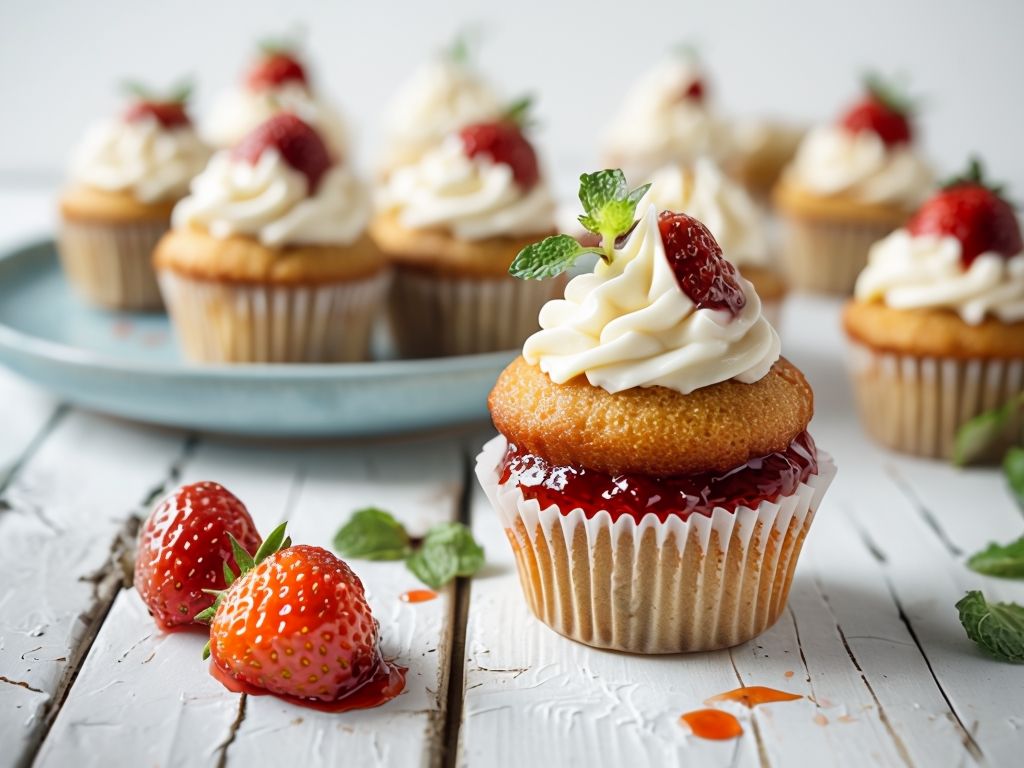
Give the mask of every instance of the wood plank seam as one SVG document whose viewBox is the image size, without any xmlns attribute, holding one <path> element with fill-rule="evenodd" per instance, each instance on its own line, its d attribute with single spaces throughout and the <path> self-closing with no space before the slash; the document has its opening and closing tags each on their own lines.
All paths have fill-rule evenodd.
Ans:
<svg viewBox="0 0 1024 768">
<path fill-rule="evenodd" d="M 217 748 L 217 768 L 225 768 L 227 764 L 228 752 L 231 746 L 234 742 L 244 720 L 248 698 L 247 693 L 242 693 L 239 698 L 237 715 L 230 727 L 228 734 L 224 740 Z"/>
<path fill-rule="evenodd" d="M 758 758 L 761 768 L 771 768 L 771 762 L 768 755 L 766 745 L 755 713 L 752 712 L 750 720 L 757 749 Z M 728 654 L 729 660 L 740 687 L 744 687 L 746 684 L 736 664 L 734 653 L 734 648 L 728 648 Z M 734 751 L 730 765 L 735 765 L 739 755 L 739 743 L 737 740 L 737 749 Z M 805 671 L 807 669 L 805 661 L 804 663 Z M 795 628 L 795 616 L 793 619 Z M 801 657 L 803 657 L 803 653 L 801 649 Z M 799 640 L 798 632 L 797 636 Z"/>
<path fill-rule="evenodd" d="M 38 450 L 64 417 L 70 410 L 68 405 L 61 403 L 54 410 L 35 435 L 29 442 L 21 453 L 0 476 L 0 514 L 7 509 L 7 503 L 3 501 L 2 496 L 28 461 Z"/>
<path fill-rule="evenodd" d="M 953 557 L 958 559 L 964 556 L 963 550 L 953 541 L 932 511 L 923 502 L 900 471 L 893 464 L 887 464 L 885 470 L 901 494 L 907 501 L 914 511 L 934 534 L 942 545 Z"/>
</svg>

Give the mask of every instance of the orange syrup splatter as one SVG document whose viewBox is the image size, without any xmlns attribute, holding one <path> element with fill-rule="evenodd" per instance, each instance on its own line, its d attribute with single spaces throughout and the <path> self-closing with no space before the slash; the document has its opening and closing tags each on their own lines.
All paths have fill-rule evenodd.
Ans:
<svg viewBox="0 0 1024 768">
<path fill-rule="evenodd" d="M 743 729 L 738 719 L 727 712 L 715 709 L 702 709 L 683 714 L 679 719 L 688 726 L 694 736 L 705 739 L 716 740 L 728 740 L 742 735 Z"/>
<path fill-rule="evenodd" d="M 424 589 L 417 589 L 404 592 L 400 597 L 402 602 L 411 603 L 419 603 L 429 601 L 434 599 L 438 596 L 435 591 Z"/>
<path fill-rule="evenodd" d="M 738 702 L 749 708 L 762 704 L 798 700 L 804 696 L 762 686 L 750 686 L 736 689 L 711 697 L 705 701 L 705 705 L 712 705 L 719 702 L 728 701 Z"/>
</svg>

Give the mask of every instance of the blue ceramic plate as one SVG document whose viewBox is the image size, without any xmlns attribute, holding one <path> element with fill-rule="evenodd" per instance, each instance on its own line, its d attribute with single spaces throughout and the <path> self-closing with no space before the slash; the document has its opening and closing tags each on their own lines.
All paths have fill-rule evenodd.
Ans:
<svg viewBox="0 0 1024 768">
<path fill-rule="evenodd" d="M 89 307 L 75 296 L 62 276 L 53 242 L 43 242 L 0 256 L 0 363 L 76 404 L 123 417 L 172 426 L 227 433 L 282 436 L 365 435 L 412 431 L 486 418 L 486 396 L 502 368 L 515 356 L 512 352 L 423 360 L 383 360 L 361 363 L 309 365 L 192 365 L 181 360 L 168 319 L 162 314 L 130 314 L 106 312 Z"/>
</svg>

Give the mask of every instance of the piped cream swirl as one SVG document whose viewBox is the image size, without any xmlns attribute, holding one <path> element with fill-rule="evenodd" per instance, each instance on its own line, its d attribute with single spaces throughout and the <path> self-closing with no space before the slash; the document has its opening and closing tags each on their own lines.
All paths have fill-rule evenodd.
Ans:
<svg viewBox="0 0 1024 768">
<path fill-rule="evenodd" d="M 966 268 L 961 261 L 961 244 L 956 238 L 927 235 L 915 236 L 901 228 L 875 244 L 870 251 L 868 265 L 857 279 L 855 295 L 859 301 L 879 300 L 896 309 L 944 308 L 956 311 L 967 324 L 978 325 L 988 314 L 1006 323 L 1024 321 L 1024 252 L 1008 258 L 996 253 L 982 253 Z"/>
<path fill-rule="evenodd" d="M 566 287 L 564 299 L 549 301 L 541 310 L 539 320 L 542 329 L 527 339 L 522 352 L 527 362 L 537 365 L 558 384 L 583 374 L 591 384 L 613 393 L 635 387 L 663 386 L 684 393 L 731 379 L 750 384 L 764 377 L 781 354 L 779 336 L 761 314 L 761 301 L 750 283 L 739 277 L 747 302 L 736 318 L 727 312 L 697 307 L 681 290 L 667 258 L 654 207 L 650 205 L 622 249 L 616 249 L 610 264 L 600 260 L 592 272 L 575 277 Z"/>
</svg>

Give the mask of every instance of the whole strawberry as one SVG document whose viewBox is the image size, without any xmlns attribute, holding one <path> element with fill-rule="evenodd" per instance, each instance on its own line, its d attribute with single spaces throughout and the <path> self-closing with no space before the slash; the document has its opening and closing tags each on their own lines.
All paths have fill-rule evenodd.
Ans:
<svg viewBox="0 0 1024 768">
<path fill-rule="evenodd" d="M 267 149 L 275 149 L 289 166 L 303 174 L 307 179 L 310 193 L 315 192 L 321 179 L 332 164 L 329 151 L 318 133 L 293 113 L 281 112 L 265 121 L 245 137 L 232 151 L 234 157 L 255 164 Z"/>
<path fill-rule="evenodd" d="M 169 92 L 161 94 L 135 81 L 130 81 L 124 85 L 133 99 L 123 113 L 123 120 L 128 123 L 135 122 L 149 118 L 155 119 L 164 129 L 190 125 L 191 122 L 186 110 L 186 104 L 192 90 L 190 82 L 181 83 Z"/>
<path fill-rule="evenodd" d="M 246 85 L 252 92 L 280 86 L 287 83 L 295 83 L 307 87 L 308 81 L 306 71 L 294 51 L 294 45 L 288 42 L 264 41 L 261 45 L 261 55 L 246 74 Z"/>
<path fill-rule="evenodd" d="M 487 157 L 494 163 L 508 165 L 517 184 L 528 191 L 540 180 L 539 162 L 534 149 L 523 133 L 523 126 L 527 121 L 532 99 L 527 97 L 512 104 L 500 120 L 469 125 L 461 129 L 459 133 L 465 155 L 471 159 L 481 155 Z"/>
<path fill-rule="evenodd" d="M 378 646 L 378 626 L 367 604 L 362 583 L 343 561 L 323 548 L 299 544 L 268 555 L 261 551 L 251 566 L 218 599 L 216 605 L 205 615 L 212 616 L 209 648 L 214 664 L 234 679 L 282 695 L 331 703 L 358 689 L 386 668 Z M 284 534 L 282 529 L 268 536 L 267 545 Z"/>
<path fill-rule="evenodd" d="M 912 142 L 913 134 L 910 119 L 913 112 L 913 106 L 909 100 L 894 88 L 875 75 L 869 75 L 864 79 L 867 93 L 863 99 L 852 106 L 841 118 L 840 123 L 845 129 L 853 133 L 858 133 L 866 131 L 876 134 L 886 146 L 895 146 Z"/>
<path fill-rule="evenodd" d="M 141 528 L 134 575 L 135 587 L 157 622 L 164 628 L 194 623 L 194 616 L 213 605 L 214 597 L 203 590 L 220 590 L 226 587 L 225 564 L 233 555 L 231 536 L 248 552 L 257 552 L 262 540 L 246 508 L 232 493 L 215 482 L 200 482 L 184 486 L 159 501 Z"/>
</svg>

